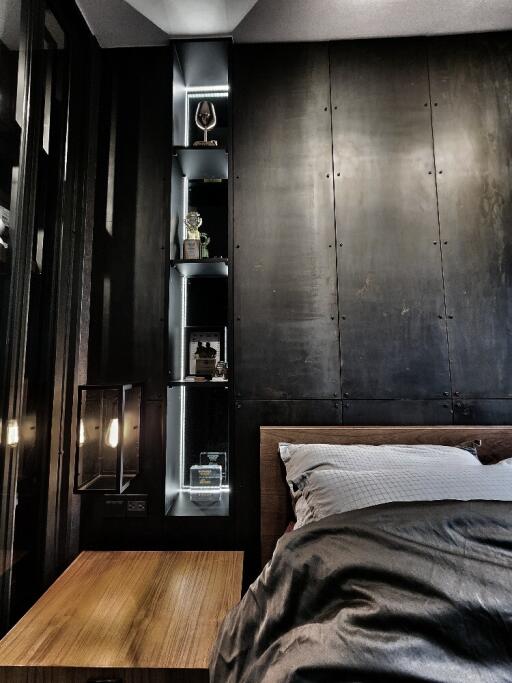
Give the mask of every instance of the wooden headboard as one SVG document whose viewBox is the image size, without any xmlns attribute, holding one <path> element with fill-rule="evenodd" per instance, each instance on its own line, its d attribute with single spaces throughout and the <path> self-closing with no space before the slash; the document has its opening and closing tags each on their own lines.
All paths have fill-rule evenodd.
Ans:
<svg viewBox="0 0 512 683">
<path fill-rule="evenodd" d="M 496 462 L 506 457 L 512 457 L 512 426 L 472 426 L 374 427 L 351 427 L 337 426 L 333 427 L 260 427 L 260 537 L 262 566 L 270 559 L 276 543 L 292 517 L 290 498 L 284 475 L 284 467 L 277 452 L 279 442 L 300 443 L 349 444 L 431 444 L 454 445 L 467 441 L 480 439 L 482 443 L 479 453 L 483 462 Z"/>
</svg>

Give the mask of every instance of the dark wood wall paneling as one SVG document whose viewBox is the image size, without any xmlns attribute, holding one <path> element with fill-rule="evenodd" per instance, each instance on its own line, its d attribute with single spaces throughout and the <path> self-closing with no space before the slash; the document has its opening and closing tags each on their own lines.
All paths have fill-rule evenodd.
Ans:
<svg viewBox="0 0 512 683">
<path fill-rule="evenodd" d="M 129 520 L 104 519 L 103 498 L 83 498 L 82 545 L 89 547 L 113 544 L 117 547 L 128 538 L 135 539 L 158 538 L 164 504 L 164 429 L 167 375 L 167 321 L 170 195 L 172 116 L 171 104 L 172 66 L 171 54 L 169 48 L 140 48 L 103 51 L 102 127 L 98 163 L 98 206 L 95 223 L 95 242 L 92 285 L 92 307 L 96 317 L 91 321 L 88 382 L 93 383 L 143 381 L 144 386 L 141 476 L 130 486 L 130 491 L 149 493 L 148 517 Z"/>
<path fill-rule="evenodd" d="M 21 140 L 22 149 L 19 180 L 15 277 L 11 292 L 10 349 L 5 355 L 10 364 L 10 378 L 6 383 L 10 416 L 19 417 L 26 410 L 21 443 L 5 461 L 4 491 L 1 535 L 7 561 L 14 531 L 15 552 L 35 538 L 34 553 L 27 557 L 30 571 L 16 570 L 11 594 L 9 570 L 2 574 L 2 626 L 19 614 L 74 556 L 78 548 L 78 508 L 72 494 L 73 437 L 70 430 L 76 419 L 76 385 L 85 378 L 87 347 L 88 309 L 88 281 L 91 247 L 91 214 L 94 204 L 93 179 L 95 160 L 97 59 L 99 48 L 77 7 L 61 0 L 23 2 L 22 41 L 20 73 L 26 75 L 30 86 L 20 101 L 27 114 Z M 58 128 L 62 135 L 60 146 L 52 136 L 46 151 L 42 152 L 44 104 L 45 64 L 49 54 L 41 51 L 46 8 L 52 11 L 66 36 L 66 50 L 54 59 L 62 65 L 61 80 L 56 77 L 50 121 L 50 137 Z M 44 232 L 44 288 L 40 283 L 40 273 L 32 266 L 34 228 Z M 28 520 L 18 504 L 26 497 L 29 460 L 38 462 L 29 482 L 38 499 Z M 28 423 L 31 438 L 24 432 Z M 24 480 L 16 472 L 23 472 Z"/>
<path fill-rule="evenodd" d="M 512 367 L 510 288 L 512 195 L 510 184 L 512 53 L 510 33 L 477 36 L 349 42 L 332 44 L 236 46 L 234 60 L 234 222 L 235 366 L 236 398 L 234 451 L 238 467 L 236 498 L 237 541 L 248 551 L 248 571 L 256 567 L 258 528 L 258 429 L 261 424 L 493 424 L 510 422 Z"/>
</svg>

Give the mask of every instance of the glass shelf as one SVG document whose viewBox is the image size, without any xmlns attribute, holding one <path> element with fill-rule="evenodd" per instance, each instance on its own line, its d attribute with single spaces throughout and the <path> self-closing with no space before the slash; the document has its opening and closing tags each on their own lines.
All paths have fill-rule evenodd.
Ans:
<svg viewBox="0 0 512 683">
<path fill-rule="evenodd" d="M 174 147 L 174 153 L 178 158 L 184 176 L 187 176 L 190 180 L 197 179 L 228 179 L 228 153 L 226 149 L 221 147 Z"/>
<path fill-rule="evenodd" d="M 219 388 L 229 388 L 229 381 L 215 381 L 211 380 L 203 381 L 169 380 L 168 385 L 170 387 L 191 386 L 195 388 L 208 388 L 212 389 Z"/>
<path fill-rule="evenodd" d="M 193 517 L 225 517 L 229 516 L 229 490 L 222 490 L 220 501 L 212 503 L 203 503 L 195 502 L 190 500 L 190 493 L 186 490 L 179 491 L 171 508 L 167 513 L 168 516 Z"/>
<path fill-rule="evenodd" d="M 184 277 L 190 278 L 195 277 L 228 277 L 228 258 L 210 258 L 208 259 L 177 259 L 171 261 L 171 266 L 177 269 L 180 274 Z"/>
</svg>

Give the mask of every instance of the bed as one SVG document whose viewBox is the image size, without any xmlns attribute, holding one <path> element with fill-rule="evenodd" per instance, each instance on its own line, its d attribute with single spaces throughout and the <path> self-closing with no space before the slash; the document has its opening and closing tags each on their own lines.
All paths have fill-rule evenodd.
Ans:
<svg viewBox="0 0 512 683">
<path fill-rule="evenodd" d="M 480 443 L 479 461 L 493 463 L 512 457 L 512 427 L 263 427 L 260 441 L 261 539 L 262 573 L 224 622 L 211 662 L 211 683 L 318 683 L 409 681 L 484 683 L 512 682 L 512 467 L 502 463 L 486 467 L 466 452 L 466 444 Z M 316 512 L 326 505 L 323 512 L 290 533 L 284 532 L 292 517 L 289 461 L 284 468 L 278 444 L 286 444 L 298 464 L 298 454 L 321 448 L 306 445 L 319 444 L 328 452 L 364 444 L 364 448 L 390 448 L 395 459 L 391 474 L 380 472 L 379 477 L 399 480 L 407 472 L 417 473 L 409 464 L 397 467 L 396 455 L 406 451 L 419 458 L 433 451 L 444 467 L 417 466 L 422 477 L 433 468 L 435 477 L 463 488 L 481 482 L 482 493 L 471 493 L 468 500 L 435 498 L 399 500 L 375 497 L 376 503 L 337 508 L 337 484 L 351 478 L 375 476 L 377 472 L 335 472 L 328 464 L 304 475 L 303 494 Z M 328 496 L 322 478 L 332 479 Z M 339 496 L 345 506 L 347 495 Z"/>
</svg>

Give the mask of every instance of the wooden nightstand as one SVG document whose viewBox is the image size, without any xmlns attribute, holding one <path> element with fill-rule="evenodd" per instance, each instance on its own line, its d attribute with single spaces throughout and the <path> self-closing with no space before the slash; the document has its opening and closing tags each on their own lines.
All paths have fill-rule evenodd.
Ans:
<svg viewBox="0 0 512 683">
<path fill-rule="evenodd" d="M 4 638 L 0 643 L 0 680 L 4 683 L 147 683 L 198 683 L 208 680 L 208 662 L 220 624 L 227 612 L 240 599 L 243 557 L 242 552 L 83 552 Z"/>
</svg>

